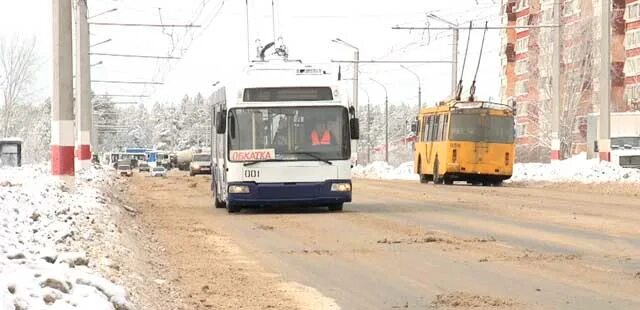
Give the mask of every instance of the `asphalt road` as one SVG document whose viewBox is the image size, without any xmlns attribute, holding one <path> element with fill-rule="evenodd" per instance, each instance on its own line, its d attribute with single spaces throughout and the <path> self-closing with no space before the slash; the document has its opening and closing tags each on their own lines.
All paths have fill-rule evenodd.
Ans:
<svg viewBox="0 0 640 310">
<path fill-rule="evenodd" d="M 136 175 L 130 181 L 128 193 L 142 214 L 138 219 L 166 250 L 164 255 L 177 288 L 184 295 L 184 309 L 237 308 L 262 309 L 266 308 L 419 309 L 431 308 L 544 309 L 640 309 L 640 199 L 637 189 L 616 187 L 595 189 L 587 186 L 509 187 L 436 186 L 402 181 L 354 180 L 354 203 L 346 205 L 343 213 L 331 213 L 321 208 L 314 209 L 294 208 L 262 210 L 245 210 L 239 214 L 228 215 L 226 210 L 212 208 L 207 176 L 191 177 L 173 172 L 168 178 L 152 178 Z"/>
</svg>

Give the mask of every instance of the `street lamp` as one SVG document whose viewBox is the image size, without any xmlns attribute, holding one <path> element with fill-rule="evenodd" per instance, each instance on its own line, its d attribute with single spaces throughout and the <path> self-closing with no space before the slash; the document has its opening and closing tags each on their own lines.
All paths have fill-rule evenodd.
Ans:
<svg viewBox="0 0 640 310">
<path fill-rule="evenodd" d="M 353 86 L 353 101 L 356 111 L 358 110 L 358 85 L 359 63 L 359 49 L 355 46 L 346 42 L 339 38 L 337 38 L 332 40 L 332 42 L 346 46 L 355 50 L 354 53 L 354 59 Z"/>
<path fill-rule="evenodd" d="M 370 79 L 371 81 L 379 85 L 384 89 L 385 93 L 385 162 L 389 164 L 388 155 L 388 149 L 389 145 L 388 140 L 389 136 L 388 131 L 388 95 L 387 88 L 381 83 L 371 78 Z"/>
<path fill-rule="evenodd" d="M 339 38 L 337 38 L 332 40 L 332 42 L 344 45 L 355 50 L 354 53 L 354 59 L 353 82 L 353 103 L 357 116 L 358 108 L 358 88 L 359 58 L 359 49 L 355 46 L 346 42 Z M 355 147 L 355 151 L 357 155 L 358 152 L 358 145 L 356 142 Z"/>
<path fill-rule="evenodd" d="M 367 140 L 366 138 L 367 144 L 367 164 L 370 163 L 371 145 L 371 139 L 370 141 L 371 133 L 371 127 L 370 108 L 370 96 L 368 92 L 365 88 L 361 88 L 365 93 L 367 97 L 367 108 L 366 115 L 367 123 Z"/>
<path fill-rule="evenodd" d="M 421 105 L 421 81 L 419 75 L 415 72 L 410 69 L 404 65 L 400 65 L 402 68 L 411 73 L 417 78 L 418 84 L 418 114 L 420 113 Z"/>
</svg>

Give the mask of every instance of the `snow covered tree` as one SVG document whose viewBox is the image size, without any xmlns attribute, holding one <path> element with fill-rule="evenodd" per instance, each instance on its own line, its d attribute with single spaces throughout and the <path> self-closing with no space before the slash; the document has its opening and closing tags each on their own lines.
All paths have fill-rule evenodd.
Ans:
<svg viewBox="0 0 640 310">
<path fill-rule="evenodd" d="M 411 135 L 410 127 L 411 123 L 416 117 L 417 109 L 414 105 L 401 104 L 389 104 L 389 160 L 391 164 L 399 164 L 403 162 L 410 161 L 413 157 L 413 150 L 411 142 L 407 142 L 406 138 Z M 367 159 L 367 154 L 370 149 L 370 161 L 384 160 L 385 132 L 385 118 L 383 105 L 371 105 L 368 114 L 366 106 L 360 108 L 359 112 L 360 126 L 361 124 L 360 139 L 358 142 L 359 152 L 358 158 L 362 161 Z"/>
</svg>

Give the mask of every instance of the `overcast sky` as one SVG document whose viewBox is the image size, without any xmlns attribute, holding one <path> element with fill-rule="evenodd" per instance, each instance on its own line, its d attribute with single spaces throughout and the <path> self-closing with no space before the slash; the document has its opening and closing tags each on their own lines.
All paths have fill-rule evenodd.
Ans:
<svg viewBox="0 0 640 310">
<path fill-rule="evenodd" d="M 237 0 L 89 0 L 90 16 L 116 7 L 118 11 L 95 18 L 91 22 L 160 23 L 160 16 L 164 24 L 199 24 L 201 28 L 183 29 L 91 26 L 92 44 L 108 39 L 112 42 L 91 48 L 93 52 L 167 56 L 169 54 L 183 57 L 178 61 L 164 61 L 93 56 L 92 63 L 103 61 L 103 65 L 92 67 L 92 80 L 158 81 L 166 84 L 152 87 L 95 83 L 91 86 L 96 93 L 127 94 L 143 94 L 152 96 L 145 101 L 176 101 L 186 93 L 201 92 L 206 95 L 212 91 L 211 84 L 219 80 L 226 80 L 240 73 L 247 62 L 245 1 Z M 353 50 L 330 42 L 336 36 L 358 47 L 361 60 L 451 60 L 451 31 L 410 31 L 391 30 L 392 25 L 423 26 L 427 21 L 425 13 L 430 12 L 450 20 L 463 23 L 473 20 L 480 26 L 487 19 L 491 25 L 499 24 L 499 0 L 457 0 L 441 1 L 407 0 L 385 1 L 379 0 L 276 0 L 276 22 L 277 36 L 282 36 L 289 49 L 291 58 L 313 63 L 329 63 L 333 59 L 353 59 Z M 36 37 L 42 68 L 36 88 L 43 99 L 51 93 L 51 0 L 32 0 L 10 1 L 0 1 L 0 36 Z M 417 103 L 417 82 L 414 76 L 395 65 L 361 65 L 361 87 L 369 93 L 372 105 L 383 102 L 384 93 L 381 87 L 370 82 L 369 77 L 378 80 L 388 87 L 390 102 Z M 478 76 L 478 92 L 481 98 L 497 100 L 500 84 L 499 31 L 490 30 L 487 34 L 482 63 Z M 422 80 L 423 102 L 430 105 L 450 94 L 450 64 L 407 65 L 417 72 Z M 250 0 L 251 57 L 255 55 L 255 40 L 260 39 L 265 44 L 272 40 L 271 0 Z M 483 31 L 473 31 L 465 76 L 465 85 L 470 85 L 476 64 Z M 462 61 L 467 35 L 466 30 L 460 34 L 460 61 Z M 362 90 L 360 103 L 365 104 L 368 98 Z M 350 68 L 344 68 L 345 75 L 351 75 Z M 443 25 L 430 20 L 430 26 Z"/>
</svg>

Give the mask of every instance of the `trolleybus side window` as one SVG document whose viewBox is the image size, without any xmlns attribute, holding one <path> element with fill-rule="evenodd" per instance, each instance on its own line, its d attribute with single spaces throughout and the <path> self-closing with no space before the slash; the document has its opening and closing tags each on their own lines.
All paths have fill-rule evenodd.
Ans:
<svg viewBox="0 0 640 310">
<path fill-rule="evenodd" d="M 448 129 L 448 114 L 443 114 L 445 115 L 441 115 L 441 120 L 440 133 L 439 140 L 441 141 L 445 141 L 447 138 L 446 133 Z"/>
<path fill-rule="evenodd" d="M 434 115 L 433 117 L 432 124 L 432 133 L 430 139 L 432 141 L 437 141 L 438 135 L 439 121 L 439 117 L 438 115 Z"/>
<path fill-rule="evenodd" d="M 425 130 L 424 141 L 426 142 L 430 140 L 429 138 L 431 122 L 431 116 L 425 116 L 425 127 L 424 125 Z"/>
</svg>

